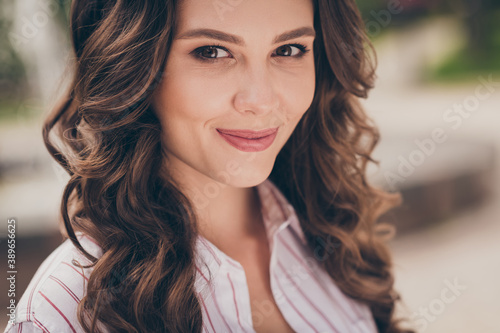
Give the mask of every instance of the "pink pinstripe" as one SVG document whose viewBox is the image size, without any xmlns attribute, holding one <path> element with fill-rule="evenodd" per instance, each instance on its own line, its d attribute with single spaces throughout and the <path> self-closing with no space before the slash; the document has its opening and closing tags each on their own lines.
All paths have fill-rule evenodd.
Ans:
<svg viewBox="0 0 500 333">
<path fill-rule="evenodd" d="M 211 320 L 210 316 L 204 301 L 202 297 L 200 297 L 201 302 L 208 319 L 213 332 L 215 333 L 216 331 Z"/>
<path fill-rule="evenodd" d="M 304 261 L 290 246 L 284 239 L 282 235 L 278 235 L 278 237 L 287 250 L 292 254 L 297 261 L 301 263 L 302 266 L 306 268 L 308 272 L 313 278 L 318 285 L 322 285 L 321 284 L 318 280 L 317 276 L 313 273 L 308 265 Z M 358 310 L 354 305 L 350 305 L 351 310 L 355 313 L 358 318 L 362 316 L 361 315 Z M 337 301 L 338 300 L 334 300 L 339 306 L 339 307 L 348 317 L 348 314 L 344 312 L 344 307 L 339 305 Z"/>
<path fill-rule="evenodd" d="M 65 262 L 62 262 L 62 264 L 64 264 L 72 268 L 72 269 L 83 277 L 84 277 L 84 278 L 88 283 L 88 278 L 81 272 L 77 270 L 74 266 L 69 263 Z"/>
<path fill-rule="evenodd" d="M 289 281 L 290 280 L 294 286 L 304 298 L 324 320 L 330 327 L 334 332 L 338 332 L 338 331 L 326 317 L 321 310 L 318 309 L 310 299 L 306 296 L 302 290 L 290 276 L 288 272 L 285 269 L 280 261 L 278 259 L 278 265 L 281 269 L 286 275 Z"/>
<path fill-rule="evenodd" d="M 34 321 L 35 326 L 36 325 L 45 332 L 48 333 L 50 333 L 50 331 L 46 328 L 45 327 L 40 321 L 37 320 L 39 319 L 34 318 L 33 323 Z"/>
<path fill-rule="evenodd" d="M 55 277 L 51 275 L 48 277 L 53 280 L 60 285 L 63 289 L 67 291 L 70 296 L 77 302 L 77 305 L 80 301 L 80 300 L 72 290 L 65 284 L 62 281 Z"/>
<path fill-rule="evenodd" d="M 233 295 L 233 300 L 236 311 L 237 319 L 238 319 L 238 323 L 242 329 L 242 330 L 246 332 L 246 331 L 243 327 L 240 321 L 239 312 L 236 299 L 235 291 L 234 286 L 230 277 L 229 272 L 227 273 L 227 277 L 230 283 L 232 289 Z"/>
<path fill-rule="evenodd" d="M 302 314 L 293 304 L 287 296 L 282 287 L 280 281 L 279 283 L 279 279 L 275 274 L 275 278 L 277 282 L 279 288 L 282 293 L 289 304 L 299 316 L 310 328 L 314 330 L 314 332 L 318 332 L 315 328 Z"/>
<path fill-rule="evenodd" d="M 39 292 L 39 293 L 42 297 L 46 299 L 49 304 L 60 314 L 67 323 L 73 332 L 76 333 L 76 331 L 65 315 L 63 313 L 49 298 L 40 291 Z"/>
<path fill-rule="evenodd" d="M 214 299 L 214 303 L 218 312 L 224 323 L 227 329 L 230 331 L 230 330 L 229 326 L 224 317 L 220 309 L 216 298 L 216 294 L 211 283 L 209 283 L 209 281 L 201 271 L 198 267 L 196 267 L 198 271 L 205 280 L 209 285 L 210 289 Z"/>
</svg>

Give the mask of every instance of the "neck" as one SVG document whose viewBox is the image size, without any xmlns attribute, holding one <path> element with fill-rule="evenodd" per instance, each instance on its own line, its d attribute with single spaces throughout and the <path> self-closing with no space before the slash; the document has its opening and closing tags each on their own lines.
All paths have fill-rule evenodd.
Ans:
<svg viewBox="0 0 500 333">
<path fill-rule="evenodd" d="M 182 192 L 189 198 L 193 205 L 197 218 L 198 233 L 214 244 L 219 245 L 235 242 L 239 240 L 249 240 L 257 238 L 262 234 L 262 221 L 260 211 L 260 201 L 256 187 L 235 187 L 218 182 L 206 176 L 196 172 L 188 175 L 184 169 L 182 177 L 175 177 L 175 171 L 171 170 L 171 174 L 181 188 Z"/>
<path fill-rule="evenodd" d="M 251 238 L 257 233 L 256 224 L 260 211 L 257 193 L 255 188 L 237 188 L 228 186 L 221 190 L 218 196 L 210 199 L 210 204 L 197 212 L 199 219 L 199 231 L 201 235 L 215 242 L 221 242 L 225 239 L 244 239 Z"/>
</svg>

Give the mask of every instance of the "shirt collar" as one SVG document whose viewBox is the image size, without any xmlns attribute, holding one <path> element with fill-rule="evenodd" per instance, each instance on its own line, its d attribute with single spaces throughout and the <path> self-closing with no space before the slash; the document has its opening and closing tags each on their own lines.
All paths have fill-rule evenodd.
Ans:
<svg viewBox="0 0 500 333">
<path fill-rule="evenodd" d="M 307 247 L 307 242 L 294 209 L 276 186 L 267 178 L 264 182 L 256 186 L 257 191 L 261 205 L 261 211 L 267 234 L 269 239 L 268 240 L 271 244 L 274 235 L 278 229 L 286 228 L 290 226 L 303 245 Z M 197 252 L 202 255 L 196 259 L 198 272 L 201 276 L 196 285 L 198 290 L 204 289 L 204 283 L 210 275 L 210 272 L 216 272 L 227 263 L 236 266 L 241 265 L 228 256 L 200 234 L 197 234 Z"/>
<path fill-rule="evenodd" d="M 277 229 L 283 226 L 283 224 L 289 224 L 300 239 L 303 245 L 307 245 L 307 242 L 294 208 L 288 201 L 278 188 L 270 179 L 266 179 L 265 181 L 257 186 L 259 196 L 261 205 L 261 210 L 268 235 L 274 235 Z"/>
</svg>

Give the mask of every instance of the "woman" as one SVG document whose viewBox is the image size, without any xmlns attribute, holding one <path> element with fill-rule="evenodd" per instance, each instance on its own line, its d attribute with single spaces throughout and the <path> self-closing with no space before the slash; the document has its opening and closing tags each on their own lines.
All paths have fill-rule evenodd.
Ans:
<svg viewBox="0 0 500 333">
<path fill-rule="evenodd" d="M 71 10 L 72 41 L 76 57 L 75 76 L 67 97 L 45 121 L 44 139 L 51 154 L 72 176 L 63 194 L 61 210 L 68 239 L 42 264 L 17 308 L 17 323 L 8 331 L 89 332 L 401 332 L 393 313 L 398 294 L 394 291 L 390 256 L 378 232 L 377 217 L 396 200 L 391 196 L 371 187 L 365 179 L 365 168 L 378 136 L 355 99 L 366 96 L 374 75 L 365 51 L 366 39 L 354 0 L 150 1 L 74 1 Z"/>
</svg>

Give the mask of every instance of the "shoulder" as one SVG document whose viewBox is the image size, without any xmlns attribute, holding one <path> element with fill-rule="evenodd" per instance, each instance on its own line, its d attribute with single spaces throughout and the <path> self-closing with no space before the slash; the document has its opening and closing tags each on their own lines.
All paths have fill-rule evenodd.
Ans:
<svg viewBox="0 0 500 333">
<path fill-rule="evenodd" d="M 80 268 L 77 263 L 86 266 L 91 262 L 67 239 L 47 257 L 39 267 L 17 305 L 15 312 L 15 320 L 10 322 L 4 332 L 84 332 L 78 323 L 77 314 L 78 305 L 85 294 L 89 276 L 93 268 Z M 77 236 L 83 248 L 91 254 L 97 257 L 102 255 L 100 247 L 90 238 L 82 234 L 78 234 Z"/>
</svg>

